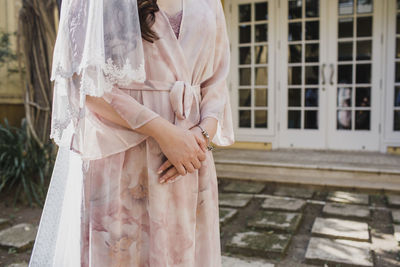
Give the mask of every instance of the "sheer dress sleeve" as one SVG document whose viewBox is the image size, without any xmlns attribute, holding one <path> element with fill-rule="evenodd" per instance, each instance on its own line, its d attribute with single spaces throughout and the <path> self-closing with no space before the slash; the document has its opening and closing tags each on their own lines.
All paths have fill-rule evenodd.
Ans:
<svg viewBox="0 0 400 267">
<path fill-rule="evenodd" d="M 214 48 L 213 75 L 205 81 L 201 83 L 201 88 L 202 100 L 200 104 L 201 121 L 207 117 L 212 117 L 218 120 L 217 130 L 212 142 L 219 146 L 228 146 L 234 143 L 234 135 L 229 93 L 226 80 L 229 71 L 230 59 L 230 49 L 226 26 L 224 11 L 220 0 L 215 0 L 216 24 L 216 28 Z"/>
</svg>

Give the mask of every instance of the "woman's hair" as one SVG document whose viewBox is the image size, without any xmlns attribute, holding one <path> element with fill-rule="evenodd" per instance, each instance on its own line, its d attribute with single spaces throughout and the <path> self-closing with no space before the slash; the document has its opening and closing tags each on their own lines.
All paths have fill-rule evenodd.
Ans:
<svg viewBox="0 0 400 267">
<path fill-rule="evenodd" d="M 151 28 L 155 21 L 155 17 L 154 13 L 160 10 L 157 4 L 157 0 L 138 0 L 138 10 L 141 29 L 142 38 L 146 40 L 147 41 L 152 42 L 160 37 L 157 36 L 157 35 Z"/>
</svg>

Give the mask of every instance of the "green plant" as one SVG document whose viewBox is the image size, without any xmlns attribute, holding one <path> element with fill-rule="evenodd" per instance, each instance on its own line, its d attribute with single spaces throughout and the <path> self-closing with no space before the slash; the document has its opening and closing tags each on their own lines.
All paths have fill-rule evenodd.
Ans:
<svg viewBox="0 0 400 267">
<path fill-rule="evenodd" d="M 29 206 L 35 203 L 41 206 L 43 206 L 54 163 L 53 149 L 53 145 L 50 143 L 42 147 L 29 135 L 27 128 L 27 124 L 25 119 L 22 120 L 21 128 L 10 126 L 6 118 L 3 125 L 0 123 L 0 193 L 6 190 L 10 193 L 11 189 L 15 195 L 14 200 L 14 207 L 17 200 L 20 200 L 24 202 L 28 201 Z"/>
<path fill-rule="evenodd" d="M 15 33 L 8 33 L 0 31 L 0 67 L 4 64 L 8 62 L 15 61 L 17 58 L 17 56 L 13 51 L 11 47 L 11 40 L 10 40 L 12 35 L 15 35 Z"/>
</svg>

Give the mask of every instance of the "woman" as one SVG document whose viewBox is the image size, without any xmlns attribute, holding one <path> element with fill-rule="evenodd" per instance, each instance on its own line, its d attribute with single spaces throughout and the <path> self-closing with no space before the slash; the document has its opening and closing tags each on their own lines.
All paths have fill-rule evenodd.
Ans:
<svg viewBox="0 0 400 267">
<path fill-rule="evenodd" d="M 225 80 L 229 70 L 229 44 L 223 10 L 220 0 L 141 0 L 137 2 L 133 0 L 64 0 L 61 15 L 60 29 L 68 37 L 62 38 L 59 30 L 53 65 L 53 78 L 56 82 L 53 106 L 52 137 L 61 146 L 66 144 L 79 155 L 82 180 L 82 191 L 80 217 L 80 266 L 208 266 L 221 266 L 219 228 L 217 177 L 209 141 L 224 147 L 234 142 L 229 95 Z M 58 234 L 56 247 L 77 245 L 64 232 L 76 233 L 61 219 L 57 230 Z M 60 248 L 51 255 L 53 265 L 72 265 L 68 250 L 60 257 Z M 66 185 L 63 209 L 67 215 L 66 200 L 77 203 L 68 192 L 74 191 Z M 44 206 L 38 237 L 46 231 Z M 33 255 L 39 255 L 40 243 L 36 239 Z M 76 217 L 77 210 L 68 206 L 74 216 L 60 215 L 61 218 Z M 38 261 L 32 256 L 30 266 L 39 266 Z M 133 32 L 139 29 L 140 43 Z"/>
</svg>

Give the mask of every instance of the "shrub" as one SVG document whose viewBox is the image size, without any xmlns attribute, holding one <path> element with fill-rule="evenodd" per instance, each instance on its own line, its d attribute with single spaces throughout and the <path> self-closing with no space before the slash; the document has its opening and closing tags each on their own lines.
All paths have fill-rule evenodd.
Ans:
<svg viewBox="0 0 400 267">
<path fill-rule="evenodd" d="M 10 126 L 6 118 L 3 125 L 0 123 L 0 193 L 12 191 L 14 195 L 13 206 L 19 200 L 25 204 L 28 202 L 29 206 L 36 205 L 43 206 L 47 191 L 54 163 L 54 157 L 53 155 L 54 145 L 50 143 L 42 147 L 29 135 L 27 127 L 26 119 L 22 120 L 21 128 Z"/>
</svg>

